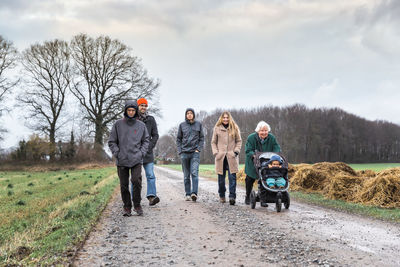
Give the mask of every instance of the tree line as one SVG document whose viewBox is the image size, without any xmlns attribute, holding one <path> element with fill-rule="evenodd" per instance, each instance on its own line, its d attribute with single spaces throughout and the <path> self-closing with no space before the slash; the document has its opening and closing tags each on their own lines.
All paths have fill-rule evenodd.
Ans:
<svg viewBox="0 0 400 267">
<path fill-rule="evenodd" d="M 301 104 L 297 104 L 285 107 L 268 106 L 249 109 L 233 109 L 229 110 L 240 128 L 243 144 L 240 156 L 240 163 L 245 161 L 244 145 L 249 134 L 253 133 L 258 122 L 263 120 L 271 125 L 271 133 L 275 135 L 281 147 L 283 153 L 291 163 L 311 163 L 325 161 L 332 162 L 341 161 L 351 163 L 392 162 L 400 162 L 400 126 L 386 121 L 370 121 L 337 108 L 309 108 Z M 223 110 L 216 110 L 201 118 L 204 130 L 206 144 L 201 154 L 202 163 L 214 163 L 211 148 L 211 141 L 213 128 Z M 173 127 L 168 134 L 160 138 L 155 154 L 161 158 L 174 156 L 177 161 L 175 140 L 177 127 Z"/>
<path fill-rule="evenodd" d="M 138 57 L 133 54 L 132 49 L 120 41 L 106 36 L 91 37 L 85 34 L 80 34 L 73 37 L 69 42 L 59 39 L 33 44 L 19 53 L 13 43 L 0 35 L 0 118 L 6 112 L 14 111 L 5 108 L 7 103 L 13 96 L 18 104 L 17 108 L 27 126 L 33 130 L 39 136 L 31 138 L 48 139 L 47 153 L 52 161 L 60 157 L 58 142 L 66 132 L 66 125 L 71 125 L 71 121 L 81 131 L 80 135 L 86 137 L 85 141 L 91 144 L 98 158 L 104 157 L 103 145 L 111 124 L 120 117 L 126 100 L 144 97 L 157 103 L 159 80 L 150 77 Z M 0 142 L 7 130 L 4 125 L 0 125 Z M 158 105 L 153 105 L 151 112 L 159 114 Z M 19 144 L 19 149 L 24 151 L 24 143 L 28 144 L 30 140 Z M 11 74 L 17 71 L 17 75 Z"/>
</svg>

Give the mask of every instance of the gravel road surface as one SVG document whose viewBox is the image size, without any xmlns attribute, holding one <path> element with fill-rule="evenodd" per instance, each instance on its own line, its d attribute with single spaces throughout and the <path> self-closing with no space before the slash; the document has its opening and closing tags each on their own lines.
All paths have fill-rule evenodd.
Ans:
<svg viewBox="0 0 400 267">
<path fill-rule="evenodd" d="M 258 202 L 255 211 L 244 204 L 244 188 L 237 187 L 237 202 L 235 206 L 219 203 L 218 198 L 216 181 L 200 177 L 199 188 L 199 198 L 197 202 L 184 201 L 183 174 L 177 171 L 156 167 L 157 188 L 161 201 L 155 206 L 149 207 L 147 199 L 143 199 L 144 216 L 123 217 L 119 191 L 115 194 L 104 212 L 98 224 L 76 256 L 74 266 L 203 266 L 207 265 L 222 266 L 376 266 L 400 266 L 400 225 L 387 223 L 292 201 L 290 208 L 279 213 L 275 212 L 275 205 L 271 205 L 267 208 L 261 208 Z M 145 196 L 146 180 L 143 173 L 143 189 L 142 196 Z"/>
</svg>

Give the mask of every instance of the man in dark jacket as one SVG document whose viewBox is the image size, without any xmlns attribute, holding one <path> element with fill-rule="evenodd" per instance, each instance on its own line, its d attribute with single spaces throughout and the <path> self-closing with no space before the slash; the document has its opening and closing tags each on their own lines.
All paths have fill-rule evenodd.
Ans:
<svg viewBox="0 0 400 267">
<path fill-rule="evenodd" d="M 204 145 L 204 136 L 202 127 L 201 123 L 195 120 L 195 113 L 192 108 L 188 108 L 185 113 L 185 121 L 180 124 L 179 127 L 176 141 L 177 145 L 177 150 L 181 157 L 182 166 L 184 177 L 184 182 L 186 197 L 185 197 L 187 201 L 196 201 L 198 193 L 198 172 L 200 160 L 200 153 Z M 191 185 L 190 176 L 192 177 L 192 189 Z"/>
<path fill-rule="evenodd" d="M 149 201 L 149 205 L 152 206 L 158 203 L 160 200 L 156 192 L 156 178 L 154 174 L 154 159 L 153 150 L 158 140 L 159 136 L 156 122 L 153 116 L 147 114 L 148 101 L 144 97 L 137 100 L 139 112 L 138 113 L 138 119 L 145 123 L 149 136 L 149 146 L 146 154 L 143 159 L 143 165 L 145 172 L 147 180 L 147 196 L 146 196 Z"/>
<path fill-rule="evenodd" d="M 146 127 L 144 123 L 136 119 L 138 112 L 138 107 L 136 101 L 130 100 L 126 102 L 124 110 L 124 118 L 117 121 L 113 126 L 108 143 L 110 149 L 113 155 L 116 159 L 116 163 L 120 182 L 121 195 L 124 206 L 124 216 L 130 216 L 132 207 L 131 196 L 129 189 L 129 175 L 131 171 L 131 181 L 133 185 L 132 198 L 135 211 L 138 215 L 142 215 L 143 211 L 140 204 L 141 200 L 141 192 L 142 184 L 141 169 L 144 155 L 146 155 L 149 144 L 149 136 Z"/>
</svg>

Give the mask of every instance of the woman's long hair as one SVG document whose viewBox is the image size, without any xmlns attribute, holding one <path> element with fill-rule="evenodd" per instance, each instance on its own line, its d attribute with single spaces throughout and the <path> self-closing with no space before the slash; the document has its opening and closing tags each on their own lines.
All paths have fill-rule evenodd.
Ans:
<svg viewBox="0 0 400 267">
<path fill-rule="evenodd" d="M 228 133 L 233 137 L 238 137 L 240 134 L 238 125 L 236 123 L 232 117 L 230 112 L 228 111 L 224 111 L 220 116 L 217 122 L 216 121 L 215 127 L 222 125 L 224 123 L 222 123 L 224 115 L 228 115 L 229 120 L 228 125 Z"/>
</svg>

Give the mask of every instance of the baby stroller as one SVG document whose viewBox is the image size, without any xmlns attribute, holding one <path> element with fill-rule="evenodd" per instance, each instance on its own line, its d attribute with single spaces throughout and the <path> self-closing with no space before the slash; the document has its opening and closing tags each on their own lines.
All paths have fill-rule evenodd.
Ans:
<svg viewBox="0 0 400 267">
<path fill-rule="evenodd" d="M 276 211 L 280 212 L 282 207 L 282 203 L 284 203 L 285 208 L 288 209 L 290 205 L 290 197 L 288 192 L 289 186 L 289 181 L 287 173 L 288 167 L 288 163 L 284 156 L 280 154 L 272 152 L 264 152 L 260 154 L 257 153 L 254 159 L 254 165 L 258 175 L 258 192 L 252 191 L 250 195 L 250 205 L 253 210 L 256 206 L 256 202 L 261 202 L 261 195 L 264 188 L 264 203 L 276 203 Z M 268 177 L 267 178 L 266 172 L 269 167 L 267 163 L 272 156 L 279 155 L 283 161 L 281 165 L 282 172 L 282 176 L 286 181 L 286 185 L 282 188 L 271 188 L 268 186 L 266 181 Z"/>
</svg>

